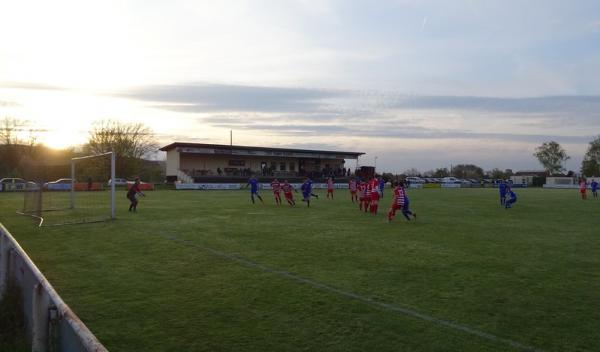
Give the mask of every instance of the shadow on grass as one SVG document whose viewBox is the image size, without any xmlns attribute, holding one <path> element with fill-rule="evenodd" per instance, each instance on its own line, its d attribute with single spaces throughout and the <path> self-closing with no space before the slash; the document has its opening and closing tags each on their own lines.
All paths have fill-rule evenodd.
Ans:
<svg viewBox="0 0 600 352">
<path fill-rule="evenodd" d="M 22 293 L 19 287 L 10 279 L 0 302 L 0 351 L 29 351 L 25 336 L 25 325 L 23 313 L 21 309 L 23 305 Z"/>
</svg>

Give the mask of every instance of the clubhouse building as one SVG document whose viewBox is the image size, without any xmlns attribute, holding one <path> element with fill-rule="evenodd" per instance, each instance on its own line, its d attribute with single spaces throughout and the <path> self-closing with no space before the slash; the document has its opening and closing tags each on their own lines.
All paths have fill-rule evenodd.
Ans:
<svg viewBox="0 0 600 352">
<path fill-rule="evenodd" d="M 332 176 L 341 177 L 350 175 L 350 166 L 346 164 L 346 160 L 356 160 L 365 153 L 357 152 L 313 150 L 226 145 L 175 142 L 159 149 L 167 153 L 166 164 L 166 176 L 168 182 L 180 181 L 186 183 L 209 181 L 211 179 L 247 177 L 251 175 L 262 177 L 296 178 L 307 176 L 315 178 Z"/>
</svg>

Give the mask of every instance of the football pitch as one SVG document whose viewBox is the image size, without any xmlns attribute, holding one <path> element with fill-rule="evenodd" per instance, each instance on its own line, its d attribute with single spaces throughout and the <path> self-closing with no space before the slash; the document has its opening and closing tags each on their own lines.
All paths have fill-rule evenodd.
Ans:
<svg viewBox="0 0 600 352">
<path fill-rule="evenodd" d="M 408 190 L 412 210 L 418 214 L 417 221 L 406 222 L 400 213 L 391 224 L 385 219 L 392 192 L 387 188 L 377 216 L 360 212 L 350 200 L 347 190 L 336 190 L 335 200 L 328 200 L 322 191 L 309 208 L 297 199 L 297 207 L 276 206 L 270 191 L 261 192 L 266 204 L 251 204 L 248 191 L 156 191 L 141 199 L 137 214 L 128 213 L 125 192 L 117 193 L 117 220 L 103 223 L 37 228 L 32 219 L 14 214 L 23 202 L 22 194 L 0 194 L 0 221 L 9 229 L 67 303 L 110 351 L 583 351 L 597 351 L 600 345 L 600 200 L 580 200 L 577 190 L 517 189 L 519 200 L 512 209 L 501 209 L 496 189 L 434 189 Z"/>
</svg>

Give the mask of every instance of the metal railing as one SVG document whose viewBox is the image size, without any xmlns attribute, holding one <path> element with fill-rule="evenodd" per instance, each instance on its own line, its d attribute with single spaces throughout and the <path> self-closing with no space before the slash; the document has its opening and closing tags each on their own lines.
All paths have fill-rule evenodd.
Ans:
<svg viewBox="0 0 600 352">
<path fill-rule="evenodd" d="M 0 223 L 0 299 L 4 293 L 10 281 L 19 287 L 22 293 L 23 303 L 22 311 L 25 319 L 26 333 L 32 351 L 63 351 L 67 352 L 74 351 L 94 351 L 101 352 L 107 350 L 59 296 L 55 290 L 6 228 Z"/>
</svg>

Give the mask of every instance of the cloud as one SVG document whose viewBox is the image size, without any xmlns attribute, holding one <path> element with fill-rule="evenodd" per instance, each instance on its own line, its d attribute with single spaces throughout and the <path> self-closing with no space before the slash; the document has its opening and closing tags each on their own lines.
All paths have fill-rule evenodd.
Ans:
<svg viewBox="0 0 600 352">
<path fill-rule="evenodd" d="M 374 128 L 363 125 L 349 125 L 345 126 L 337 125 L 295 124 L 276 125 L 268 124 L 216 124 L 215 127 L 252 131 L 269 135 L 291 136 L 306 135 L 313 137 L 362 137 L 404 139 L 434 139 L 443 140 L 466 139 L 481 139 L 511 142 L 524 142 L 539 143 L 550 140 L 556 140 L 562 143 L 587 143 L 595 136 L 559 135 L 496 133 L 429 128 L 409 125 L 389 126 L 385 128 Z"/>
<path fill-rule="evenodd" d="M 18 103 L 13 101 L 4 101 L 0 100 L 0 107 L 17 107 L 22 105 Z"/>
<path fill-rule="evenodd" d="M 388 91 L 367 91 L 255 86 L 241 85 L 206 84 L 183 84 L 179 85 L 167 85 L 149 86 L 133 89 L 119 94 L 119 96 L 155 103 L 152 107 L 164 110 L 193 113 L 238 112 L 273 113 L 311 113 L 315 119 L 328 119 L 351 118 L 366 114 L 371 115 L 383 111 L 406 110 L 426 110 L 465 111 L 499 113 L 516 113 L 556 115 L 563 114 L 581 114 L 591 116 L 595 118 L 600 117 L 600 96 L 585 96 L 581 95 L 514 98 L 506 97 L 448 96 L 407 95 Z"/>
<path fill-rule="evenodd" d="M 318 111 L 326 105 L 325 100 L 343 95 L 339 91 L 319 89 L 274 87 L 234 85 L 214 84 L 193 84 L 189 85 L 165 85 L 151 86 L 135 89 L 119 94 L 120 96 L 158 103 L 155 107 L 166 110 L 195 113 L 202 112 L 235 111 L 282 112 Z"/>
<path fill-rule="evenodd" d="M 0 82 L 0 88 L 24 89 L 35 90 L 66 90 L 66 88 L 62 87 L 45 84 L 32 82 L 26 82 L 14 81 L 12 82 Z"/>
</svg>

